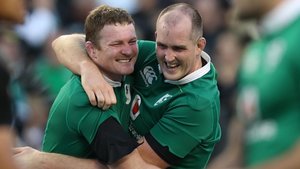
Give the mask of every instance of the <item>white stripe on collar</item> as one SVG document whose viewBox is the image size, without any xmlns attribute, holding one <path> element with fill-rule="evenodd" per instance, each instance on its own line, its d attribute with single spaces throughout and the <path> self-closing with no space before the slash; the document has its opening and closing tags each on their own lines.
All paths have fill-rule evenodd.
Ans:
<svg viewBox="0 0 300 169">
<path fill-rule="evenodd" d="M 263 34 L 269 34 L 277 31 L 285 27 L 289 24 L 299 16 L 300 16 L 300 1 L 298 0 L 283 0 L 280 5 L 279 5 L 267 14 L 261 21 L 260 28 L 260 32 Z"/>
<path fill-rule="evenodd" d="M 122 83 L 118 81 L 114 81 L 107 77 L 108 76 L 103 75 L 104 79 L 113 87 L 120 87 Z"/>
<path fill-rule="evenodd" d="M 210 57 L 206 52 L 202 51 L 201 57 L 207 62 L 206 65 L 205 65 L 197 70 L 187 75 L 181 79 L 177 80 L 165 80 L 166 83 L 168 83 L 176 85 L 181 85 L 186 84 L 200 78 L 206 74 L 210 71 L 211 58 Z"/>
</svg>

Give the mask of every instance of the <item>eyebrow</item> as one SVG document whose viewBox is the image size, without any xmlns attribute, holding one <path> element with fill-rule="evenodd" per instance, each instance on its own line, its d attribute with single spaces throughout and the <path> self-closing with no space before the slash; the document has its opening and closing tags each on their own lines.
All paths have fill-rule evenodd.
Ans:
<svg viewBox="0 0 300 169">
<path fill-rule="evenodd" d="M 185 45 L 171 45 L 173 46 L 169 46 L 169 47 L 173 49 L 176 48 L 183 49 L 187 49 Z M 168 45 L 165 44 L 160 42 L 157 42 L 157 45 L 166 46 L 168 47 Z"/>
<path fill-rule="evenodd" d="M 175 48 L 186 49 L 186 46 L 184 45 L 175 45 L 170 47 Z"/>
<path fill-rule="evenodd" d="M 110 44 L 115 43 L 124 43 L 124 41 L 122 40 L 113 40 L 115 41 L 111 41 Z M 137 38 L 132 38 L 128 40 L 128 42 L 135 41 L 137 41 Z M 127 41 L 126 40 L 126 42 L 127 42 Z"/>
<path fill-rule="evenodd" d="M 159 45 L 163 45 L 166 46 L 166 45 L 160 42 L 156 42 L 158 46 Z"/>
</svg>

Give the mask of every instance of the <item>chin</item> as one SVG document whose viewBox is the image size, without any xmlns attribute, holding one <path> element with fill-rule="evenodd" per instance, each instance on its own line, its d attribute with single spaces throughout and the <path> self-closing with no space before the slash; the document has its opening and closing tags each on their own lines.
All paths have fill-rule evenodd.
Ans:
<svg viewBox="0 0 300 169">
<path fill-rule="evenodd" d="M 163 73 L 164 76 L 166 80 L 171 80 L 175 81 L 180 79 L 178 76 L 166 73 Z"/>
<path fill-rule="evenodd" d="M 129 70 L 124 70 L 120 72 L 125 75 L 129 75 L 129 74 L 133 73 L 134 69 L 127 69 Z"/>
</svg>

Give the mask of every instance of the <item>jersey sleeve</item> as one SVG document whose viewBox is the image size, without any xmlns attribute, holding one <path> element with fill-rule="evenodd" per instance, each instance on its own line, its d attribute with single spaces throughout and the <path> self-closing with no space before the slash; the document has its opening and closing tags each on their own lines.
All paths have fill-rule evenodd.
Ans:
<svg viewBox="0 0 300 169">
<path fill-rule="evenodd" d="M 77 82 L 80 85 L 74 85 L 74 89 L 70 89 L 74 91 L 74 92 L 70 94 L 68 109 L 68 114 L 66 115 L 68 119 L 66 119 L 68 127 L 79 135 L 81 135 L 88 141 L 89 145 L 93 140 L 95 136 L 100 125 L 107 119 L 112 116 L 116 118 L 118 118 L 116 114 L 111 108 L 106 111 L 104 111 L 96 106 L 92 106 L 89 101 L 88 97 L 80 84 L 80 79 L 78 79 Z"/>
<path fill-rule="evenodd" d="M 69 124 L 70 123 L 74 130 L 86 140 L 95 154 L 96 154 L 99 161 L 106 164 L 111 164 L 115 162 L 133 151 L 138 145 L 135 139 L 131 138 L 129 134 L 124 130 L 119 119 L 117 110 L 114 106 L 105 111 L 95 106 L 89 104 L 87 96 L 81 92 L 79 92 L 73 97 L 77 99 L 72 102 L 73 106 L 70 106 L 77 110 L 71 111 L 69 116 L 70 118 Z"/>
<path fill-rule="evenodd" d="M 90 144 L 92 148 L 97 155 L 98 159 L 103 163 L 107 164 L 111 164 L 116 162 L 123 157 L 129 154 L 139 145 L 134 138 L 131 137 L 124 129 L 121 125 L 115 118 L 111 117 L 107 119 L 99 126 L 97 134 L 94 138 L 93 142 Z"/>
<path fill-rule="evenodd" d="M 67 116 L 71 118 L 68 120 L 69 126 L 75 131 L 80 134 L 87 140 L 89 144 L 91 144 L 97 132 L 99 127 L 104 121 L 110 117 L 113 117 L 117 119 L 117 116 L 115 112 L 110 109 L 106 110 L 108 111 L 103 111 L 99 108 L 95 106 L 89 104 L 87 96 L 84 94 L 83 96 L 80 92 L 74 97 L 78 98 L 75 100 L 85 100 L 87 101 L 83 101 L 87 104 L 76 102 L 71 103 L 75 105 L 69 107 L 74 109 L 74 111 L 69 111 L 69 113 L 72 113 Z M 83 99 L 77 99 L 79 98 L 85 98 Z"/>
<path fill-rule="evenodd" d="M 218 121 L 218 111 L 212 103 L 202 101 L 201 103 L 192 100 L 185 102 L 190 104 L 184 104 L 179 100 L 172 102 L 171 108 L 167 111 L 156 125 L 150 130 L 150 134 L 163 146 L 169 147 L 169 151 L 178 157 L 183 158 L 197 146 L 201 143 L 203 149 L 208 152 L 212 151 L 215 143 L 220 139 L 220 127 Z"/>
</svg>

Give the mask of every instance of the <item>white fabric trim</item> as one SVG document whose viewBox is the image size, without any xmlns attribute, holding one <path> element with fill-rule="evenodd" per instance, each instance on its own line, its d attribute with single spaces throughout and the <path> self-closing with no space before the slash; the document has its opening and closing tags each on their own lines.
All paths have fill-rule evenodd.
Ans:
<svg viewBox="0 0 300 169">
<path fill-rule="evenodd" d="M 166 83 L 168 83 L 176 85 L 181 85 L 186 84 L 200 78 L 206 74 L 210 71 L 211 58 L 210 57 L 206 52 L 202 51 L 201 57 L 205 60 L 206 60 L 207 64 L 206 65 L 191 73 L 187 75 L 181 79 L 173 81 L 174 80 L 165 80 Z"/>
<path fill-rule="evenodd" d="M 260 32 L 263 34 L 269 34 L 277 31 L 285 27 L 289 24 L 296 18 L 300 15 L 300 1 L 298 0 L 283 0 L 280 5 L 279 5 L 268 13 L 261 21 L 260 28 Z"/>
<path fill-rule="evenodd" d="M 113 87 L 120 87 L 122 83 L 118 81 L 114 81 L 108 78 L 107 76 L 103 75 L 104 79 Z"/>
</svg>

